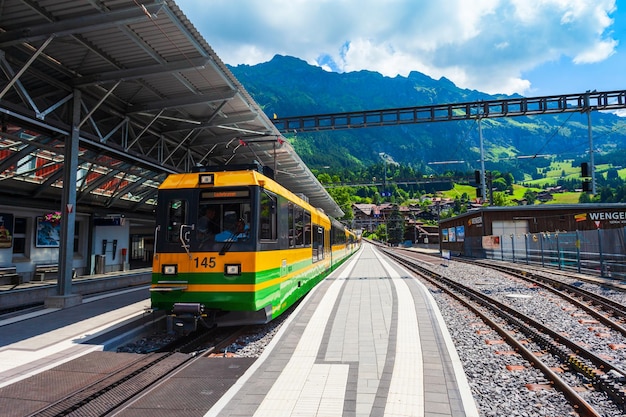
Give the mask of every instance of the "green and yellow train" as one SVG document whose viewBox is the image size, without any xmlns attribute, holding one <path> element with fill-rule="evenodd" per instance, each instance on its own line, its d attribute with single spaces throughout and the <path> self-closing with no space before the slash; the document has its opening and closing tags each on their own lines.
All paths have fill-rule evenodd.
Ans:
<svg viewBox="0 0 626 417">
<path fill-rule="evenodd" d="M 152 309 L 164 310 L 173 317 L 173 324 L 179 331 L 187 333 L 196 329 L 199 322 L 212 326 L 266 323 L 280 315 L 358 249 L 360 241 L 357 235 L 324 213 L 262 173 L 266 170 L 255 165 L 201 169 L 196 172 L 170 175 L 159 188 L 151 292 Z"/>
</svg>

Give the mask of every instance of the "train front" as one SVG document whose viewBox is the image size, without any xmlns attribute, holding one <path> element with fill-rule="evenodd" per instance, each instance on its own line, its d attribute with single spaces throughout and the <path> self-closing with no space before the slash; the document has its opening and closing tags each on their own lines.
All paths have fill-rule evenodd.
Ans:
<svg viewBox="0 0 626 417">
<path fill-rule="evenodd" d="M 214 172 L 179 174 L 171 175 L 159 188 L 155 236 L 155 252 L 153 264 L 151 293 L 152 309 L 165 310 L 172 319 L 171 324 L 178 332 L 187 333 L 196 329 L 199 323 L 207 326 L 264 323 L 270 320 L 272 315 L 271 291 L 263 289 L 262 281 L 272 279 L 271 272 L 257 271 L 256 253 L 258 249 L 259 228 L 266 228 L 269 220 L 261 213 L 268 210 L 260 201 L 263 177 L 253 171 Z"/>
</svg>

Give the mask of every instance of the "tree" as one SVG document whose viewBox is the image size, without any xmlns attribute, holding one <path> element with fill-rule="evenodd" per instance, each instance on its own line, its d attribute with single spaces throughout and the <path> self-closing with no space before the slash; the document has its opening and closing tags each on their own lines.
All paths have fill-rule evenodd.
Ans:
<svg viewBox="0 0 626 417">
<path fill-rule="evenodd" d="M 525 191 L 524 195 L 524 199 L 526 199 L 528 204 L 530 205 L 535 204 L 537 197 L 537 193 L 534 191 L 529 189 Z"/>
<path fill-rule="evenodd" d="M 505 181 L 507 185 L 507 187 L 511 187 L 514 184 L 515 180 L 513 174 L 512 175 L 509 171 L 508 173 L 505 173 L 502 177 Z"/>
<path fill-rule="evenodd" d="M 323 184 L 330 184 L 333 182 L 331 176 L 327 173 L 322 173 L 318 175 L 318 180 Z"/>
<path fill-rule="evenodd" d="M 387 242 L 386 241 L 388 240 L 387 231 L 387 226 L 382 223 L 377 226 L 377 227 L 375 231 L 376 235 L 377 235 L 379 240 Z"/>
<path fill-rule="evenodd" d="M 600 187 L 599 196 L 600 202 L 606 203 L 610 203 L 614 202 L 614 198 L 613 191 L 610 187 Z"/>
<path fill-rule="evenodd" d="M 353 218 L 352 205 L 353 200 L 350 187 L 335 187 L 327 190 L 333 199 L 339 206 L 345 214 L 342 220 L 350 220 Z"/>
<path fill-rule="evenodd" d="M 493 200 L 492 205 L 495 206 L 506 206 L 508 205 L 508 201 L 505 194 L 501 192 L 494 192 L 493 195 Z"/>
<path fill-rule="evenodd" d="M 388 228 L 388 242 L 392 244 L 397 244 L 401 243 L 404 239 L 404 234 L 405 230 L 404 225 L 404 220 L 402 216 L 399 211 L 397 206 L 395 206 L 390 216 L 387 220 Z"/>
<path fill-rule="evenodd" d="M 492 181 L 492 185 L 495 189 L 499 191 L 503 191 L 507 189 L 508 187 L 507 183 L 504 178 L 500 177 L 501 178 L 497 178 Z"/>
<path fill-rule="evenodd" d="M 589 194 L 585 192 L 584 192 L 580 194 L 579 199 L 579 203 L 583 204 L 590 203 L 592 202 Z"/>
</svg>

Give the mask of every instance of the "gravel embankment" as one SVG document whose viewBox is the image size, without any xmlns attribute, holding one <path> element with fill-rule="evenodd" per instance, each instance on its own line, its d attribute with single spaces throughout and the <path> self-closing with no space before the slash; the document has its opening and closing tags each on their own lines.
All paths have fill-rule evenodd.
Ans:
<svg viewBox="0 0 626 417">
<path fill-rule="evenodd" d="M 541 372 L 533 368 L 523 357 L 511 353 L 512 347 L 498 342 L 500 337 L 450 297 L 435 289 L 433 293 L 453 339 L 467 375 L 477 405 L 482 416 L 568 416 L 577 415 L 560 392 L 552 388 Z M 576 309 L 571 305 L 549 292 L 532 286 L 520 280 L 508 277 L 499 272 L 476 266 L 450 262 L 447 267 L 437 266 L 436 271 L 454 280 L 473 287 L 490 296 L 519 310 L 576 341 L 585 343 L 588 349 L 606 357 L 624 367 L 626 352 L 612 349 L 609 345 L 626 343 L 620 334 L 612 332 L 593 322 L 592 318 Z M 595 391 L 588 385 L 589 381 L 565 372 L 559 372 L 560 376 L 575 384 L 583 397 L 605 416 L 624 416 L 623 412 L 616 408 L 606 395 Z M 544 361 L 557 367 L 556 360 L 546 353 L 540 357 Z M 626 294 L 613 291 L 612 296 L 626 301 Z M 539 347 L 529 344 L 528 348 L 535 352 L 540 351 Z"/>
</svg>

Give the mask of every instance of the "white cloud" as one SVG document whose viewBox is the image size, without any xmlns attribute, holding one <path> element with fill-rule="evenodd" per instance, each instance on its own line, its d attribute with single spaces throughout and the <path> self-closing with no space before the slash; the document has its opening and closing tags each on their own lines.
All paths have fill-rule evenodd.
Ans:
<svg viewBox="0 0 626 417">
<path fill-rule="evenodd" d="M 445 76 L 461 87 L 476 89 L 491 93 L 524 93 L 531 89 L 531 84 L 522 74 L 547 62 L 556 61 L 564 57 L 579 65 L 601 62 L 613 54 L 618 44 L 611 31 L 611 15 L 615 10 L 615 0 L 448 0 L 442 3 L 425 0 L 239 0 L 235 2 L 228 0 L 178 0 L 178 4 L 222 59 L 229 64 L 254 64 L 269 60 L 276 54 L 291 55 L 319 65 L 328 70 L 354 71 L 364 69 L 376 71 L 388 76 L 407 75 L 411 71 L 420 71 L 434 78 Z"/>
<path fill-rule="evenodd" d="M 613 55 L 617 46 L 618 42 L 614 40 L 610 40 L 603 42 L 598 42 L 597 44 L 591 45 L 588 49 L 584 50 L 578 54 L 574 57 L 573 62 L 577 64 L 581 64 L 601 62 L 610 56 Z"/>
</svg>

